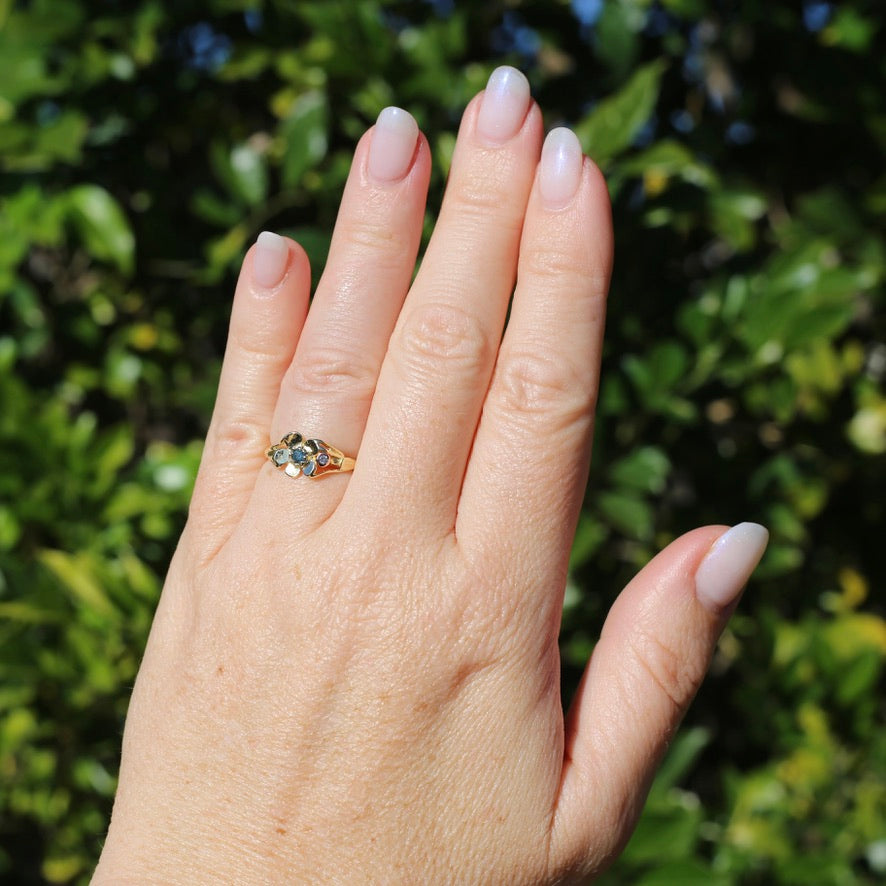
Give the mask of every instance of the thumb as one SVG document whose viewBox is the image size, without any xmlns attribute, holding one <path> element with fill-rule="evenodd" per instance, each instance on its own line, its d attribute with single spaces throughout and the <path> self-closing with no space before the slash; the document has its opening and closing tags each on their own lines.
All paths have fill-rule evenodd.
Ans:
<svg viewBox="0 0 886 886">
<path fill-rule="evenodd" d="M 756 523 L 743 523 L 731 528 L 706 526 L 680 537 L 651 561 L 619 595 L 609 614 L 566 721 L 564 764 L 553 835 L 552 854 L 562 868 L 591 874 L 604 868 L 621 849 L 633 829 L 659 761 L 705 675 L 716 642 L 741 593 L 742 588 L 762 556 L 768 540 L 768 531 Z"/>
</svg>

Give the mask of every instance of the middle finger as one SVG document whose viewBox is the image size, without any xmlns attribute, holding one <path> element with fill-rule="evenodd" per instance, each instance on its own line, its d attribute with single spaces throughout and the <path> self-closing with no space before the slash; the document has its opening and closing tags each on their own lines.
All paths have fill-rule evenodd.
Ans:
<svg viewBox="0 0 886 886">
<path fill-rule="evenodd" d="M 539 155 L 542 131 L 541 114 L 531 101 L 526 77 L 511 67 L 496 69 L 484 93 L 468 106 L 462 122 L 445 197 L 436 227 L 417 277 L 403 307 L 380 374 L 361 449 L 360 462 L 345 497 L 375 510 L 381 504 L 388 519 L 396 512 L 437 523 L 444 532 L 452 527 L 462 477 L 497 351 L 514 282 L 523 218 Z M 379 480 L 390 476 L 395 472 L 392 496 L 379 495 Z"/>
</svg>

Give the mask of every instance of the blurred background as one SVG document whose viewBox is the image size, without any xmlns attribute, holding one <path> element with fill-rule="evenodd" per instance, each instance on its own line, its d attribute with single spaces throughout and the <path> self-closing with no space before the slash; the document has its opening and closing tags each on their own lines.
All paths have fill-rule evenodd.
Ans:
<svg viewBox="0 0 886 886">
<path fill-rule="evenodd" d="M 435 151 L 427 231 L 441 197 L 460 113 L 497 64 L 511 63 L 526 71 L 549 125 L 570 124 L 608 176 L 614 205 L 617 250 L 593 468 L 574 548 L 562 632 L 564 695 L 571 694 L 612 598 L 642 563 L 678 534 L 701 523 L 758 520 L 772 529 L 772 544 L 716 654 L 711 675 L 672 748 L 633 841 L 605 884 L 874 884 L 886 880 L 886 794 L 884 541 L 886 186 L 886 36 L 882 3 L 737 0 L 486 0 L 482 3 L 306 0 L 0 0 L 0 879 L 13 884 L 87 883 L 109 817 L 127 700 L 166 568 L 183 521 L 218 376 L 235 273 L 246 248 L 264 227 L 295 236 L 321 270 L 353 146 L 384 105 L 398 103 L 414 113 Z"/>
</svg>

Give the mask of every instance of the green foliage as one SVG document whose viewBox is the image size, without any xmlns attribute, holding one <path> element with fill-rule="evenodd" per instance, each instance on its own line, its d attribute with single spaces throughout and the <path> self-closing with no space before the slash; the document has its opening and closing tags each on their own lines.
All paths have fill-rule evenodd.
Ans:
<svg viewBox="0 0 886 886">
<path fill-rule="evenodd" d="M 126 702 L 165 570 L 183 521 L 217 377 L 234 274 L 247 245 L 266 226 L 298 237 L 320 270 L 354 143 L 384 105 L 397 102 L 415 113 L 435 152 L 430 207 L 438 206 L 459 112 L 498 62 L 524 68 L 550 124 L 571 123 L 610 180 L 618 245 L 590 488 L 573 549 L 562 640 L 566 692 L 574 686 L 612 596 L 657 549 L 694 524 L 755 519 L 772 528 L 772 548 L 715 657 L 713 672 L 656 782 L 638 832 L 604 882 L 642 884 L 869 884 L 886 877 L 886 745 L 880 684 L 886 655 L 881 545 L 886 417 L 883 290 L 886 271 L 884 27 L 870 2 L 803 4 L 708 4 L 690 0 L 607 0 L 603 3 L 230 0 L 89 4 L 81 0 L 0 1 L 0 569 L 0 877 L 23 883 L 87 883 L 109 815 Z"/>
<path fill-rule="evenodd" d="M 601 101 L 588 116 L 576 125 L 576 133 L 582 142 L 584 150 L 600 165 L 605 167 L 609 161 L 629 147 L 648 120 L 657 103 L 664 66 L 661 60 L 656 60 L 637 70 L 619 91 Z"/>
</svg>

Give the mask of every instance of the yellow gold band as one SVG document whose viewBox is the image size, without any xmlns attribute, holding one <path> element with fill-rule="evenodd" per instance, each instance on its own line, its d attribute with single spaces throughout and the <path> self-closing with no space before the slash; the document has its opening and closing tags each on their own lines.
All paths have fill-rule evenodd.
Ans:
<svg viewBox="0 0 886 886">
<path fill-rule="evenodd" d="M 333 472 L 338 473 L 354 471 L 355 459 L 344 455 L 341 451 L 319 439 L 305 439 L 299 432 L 291 432 L 283 437 L 280 442 L 269 447 L 266 451 L 267 456 L 275 466 L 281 469 L 289 476 L 295 478 L 303 476 L 313 479 Z"/>
</svg>

